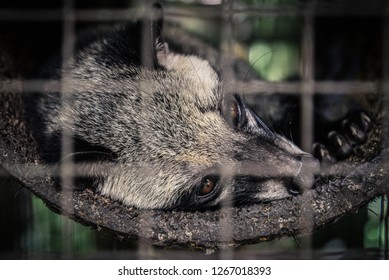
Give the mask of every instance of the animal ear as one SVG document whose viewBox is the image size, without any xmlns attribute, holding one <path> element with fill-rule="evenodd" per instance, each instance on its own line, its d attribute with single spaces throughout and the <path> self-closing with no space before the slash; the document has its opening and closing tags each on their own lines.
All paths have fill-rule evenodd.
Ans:
<svg viewBox="0 0 389 280">
<path fill-rule="evenodd" d="M 154 45 L 155 59 L 158 65 L 160 66 L 164 65 L 165 60 L 168 53 L 169 52 L 168 45 L 165 41 L 162 33 L 163 29 L 163 11 L 162 6 L 158 3 L 154 3 L 153 8 L 154 19 L 153 24 L 153 39 Z"/>
<path fill-rule="evenodd" d="M 163 11 L 162 6 L 158 3 L 154 3 L 149 14 L 148 20 L 146 20 L 146 26 L 147 30 L 144 30 L 146 33 L 143 40 L 143 46 L 153 47 L 151 51 L 147 51 L 147 47 L 143 49 L 143 54 L 142 61 L 144 66 L 155 69 L 161 67 L 164 63 L 165 60 L 168 53 L 168 46 L 164 39 L 162 34 L 163 26 Z M 150 34 L 150 36 L 147 36 L 147 33 Z"/>
</svg>

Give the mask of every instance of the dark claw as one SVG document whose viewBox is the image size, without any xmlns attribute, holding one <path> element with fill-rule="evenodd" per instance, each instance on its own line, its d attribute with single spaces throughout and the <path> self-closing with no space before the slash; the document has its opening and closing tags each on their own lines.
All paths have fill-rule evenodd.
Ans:
<svg viewBox="0 0 389 280">
<path fill-rule="evenodd" d="M 341 124 L 339 132 L 335 131 L 329 132 L 327 136 L 328 145 L 324 145 L 319 143 L 314 143 L 312 154 L 323 164 L 328 164 L 330 165 L 334 163 L 338 160 L 347 158 L 354 152 L 354 148 L 366 142 L 368 138 L 368 133 L 372 126 L 372 120 L 364 111 L 355 111 L 348 114 Z"/>
<path fill-rule="evenodd" d="M 367 139 L 367 135 L 365 131 L 360 128 L 358 124 L 355 123 L 348 120 L 344 120 L 342 123 L 342 128 L 345 132 L 346 136 L 350 141 L 353 146 L 359 145 L 365 143 Z"/>
<path fill-rule="evenodd" d="M 328 135 L 328 137 L 329 143 L 334 150 L 336 154 L 337 157 L 342 159 L 346 158 L 352 154 L 353 150 L 352 146 L 348 143 L 347 139 L 337 132 L 335 131 L 331 131 Z"/>
<path fill-rule="evenodd" d="M 360 125 L 362 129 L 366 132 L 367 132 L 371 129 L 371 125 L 372 123 L 371 119 L 366 113 L 362 112 L 360 114 Z"/>
<path fill-rule="evenodd" d="M 325 145 L 318 143 L 314 143 L 313 146 L 313 155 L 323 163 L 328 164 L 336 163 L 336 159 L 330 153 L 328 149 Z"/>
<path fill-rule="evenodd" d="M 294 186 L 287 187 L 289 188 L 287 189 L 289 193 L 290 194 L 294 196 L 299 195 L 302 193 L 302 190 L 296 186 L 292 185 Z"/>
<path fill-rule="evenodd" d="M 361 130 L 366 133 L 370 130 L 372 126 L 372 122 L 371 119 L 365 112 L 361 111 L 356 111 L 358 112 L 353 112 L 347 119 L 351 121 L 352 122 L 356 123 Z"/>
</svg>

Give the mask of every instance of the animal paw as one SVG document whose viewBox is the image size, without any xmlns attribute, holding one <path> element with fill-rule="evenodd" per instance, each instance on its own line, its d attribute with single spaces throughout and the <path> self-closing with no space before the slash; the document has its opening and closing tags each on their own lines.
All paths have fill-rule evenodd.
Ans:
<svg viewBox="0 0 389 280">
<path fill-rule="evenodd" d="M 367 141 L 367 135 L 371 128 L 371 119 L 364 111 L 357 111 L 349 114 L 343 120 L 338 130 L 333 130 L 328 133 L 327 138 L 327 144 L 325 145 L 321 143 L 314 143 L 313 148 L 313 155 L 323 163 L 334 163 L 340 160 L 345 159 L 352 155 L 356 147 L 363 144 Z"/>
</svg>

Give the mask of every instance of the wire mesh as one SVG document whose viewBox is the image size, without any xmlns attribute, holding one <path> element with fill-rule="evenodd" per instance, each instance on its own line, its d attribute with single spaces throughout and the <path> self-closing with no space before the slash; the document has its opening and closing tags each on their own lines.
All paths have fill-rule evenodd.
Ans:
<svg viewBox="0 0 389 280">
<path fill-rule="evenodd" d="M 301 113 L 300 122 L 300 136 L 302 149 L 310 152 L 314 138 L 315 129 L 314 125 L 315 94 L 329 95 L 334 94 L 376 93 L 382 90 L 384 94 L 384 107 L 388 108 L 389 77 L 388 33 L 387 22 L 383 36 L 385 40 L 383 44 L 383 77 L 374 77 L 378 79 L 324 80 L 316 79 L 315 61 L 316 45 L 315 20 L 319 17 L 331 16 L 340 17 L 346 16 L 369 17 L 384 17 L 388 21 L 389 8 L 380 9 L 384 2 L 376 1 L 367 8 L 363 5 L 357 4 L 351 1 L 341 1 L 336 8 L 324 4 L 320 1 L 309 1 L 305 4 L 295 3 L 295 5 L 271 5 L 261 1 L 256 5 L 239 5 L 238 1 L 227 0 L 222 2 L 222 9 L 211 9 L 205 5 L 197 5 L 187 8 L 169 0 L 165 9 L 166 20 L 175 23 L 198 18 L 205 20 L 221 19 L 220 38 L 219 44 L 221 52 L 219 60 L 225 79 L 228 92 L 235 92 L 243 88 L 245 96 L 253 96 L 271 94 L 275 92 L 286 95 L 299 93 Z M 235 42 L 238 35 L 235 26 L 241 17 L 297 17 L 302 18 L 300 50 L 300 72 L 297 79 L 286 79 L 276 82 L 259 80 L 243 81 L 234 78 L 232 57 L 236 56 Z M 145 12 L 152 1 L 146 1 L 134 7 L 130 1 L 121 8 L 112 7 L 94 8 L 90 6 L 83 8 L 77 7 L 78 1 L 64 1 L 62 7 L 45 9 L 28 9 L 6 8 L 0 7 L 0 21 L 4 22 L 21 21 L 58 21 L 63 24 L 62 37 L 62 69 L 65 74 L 67 66 L 71 65 L 74 58 L 74 48 L 77 24 L 96 22 L 109 23 L 130 20 L 137 18 Z M 61 82 L 69 77 L 65 75 L 59 80 L 51 81 L 31 79 L 11 79 L 2 81 L 2 88 L 14 92 L 35 92 L 42 89 L 41 84 L 49 84 L 54 88 L 60 88 L 62 92 L 70 93 L 69 97 L 66 93 L 62 101 L 65 105 L 71 98 L 71 91 L 66 89 L 66 83 Z M 156 253 L 153 249 L 142 237 L 147 231 L 152 230 L 152 212 L 146 211 L 138 217 L 142 222 L 139 230 L 138 253 L 139 258 L 152 258 Z M 68 212 L 73 208 L 71 204 L 72 188 L 75 166 L 70 158 L 69 162 L 63 163 L 61 171 L 61 181 L 65 194 L 62 207 Z M 233 242 L 234 226 L 231 222 L 231 204 L 227 203 L 222 209 L 220 221 L 220 238 L 227 243 Z M 63 158 L 73 153 L 72 137 L 71 133 L 64 133 L 61 141 Z M 305 223 L 309 228 L 313 218 L 310 206 L 310 198 L 306 196 L 307 200 L 302 212 L 301 223 Z M 64 221 L 63 228 L 65 232 L 63 240 L 64 247 L 71 250 L 68 237 L 72 232 L 71 226 Z M 308 249 L 304 254 L 303 258 L 313 258 L 311 239 L 305 239 L 303 247 Z M 220 258 L 230 259 L 234 257 L 234 250 L 225 250 L 220 253 Z M 234 171 L 230 172 L 226 167 L 226 174 L 222 177 L 227 183 L 234 175 Z M 39 167 L 25 166 L 26 169 Z M 347 165 L 344 172 L 347 173 Z M 389 123 L 386 117 L 385 122 Z"/>
</svg>

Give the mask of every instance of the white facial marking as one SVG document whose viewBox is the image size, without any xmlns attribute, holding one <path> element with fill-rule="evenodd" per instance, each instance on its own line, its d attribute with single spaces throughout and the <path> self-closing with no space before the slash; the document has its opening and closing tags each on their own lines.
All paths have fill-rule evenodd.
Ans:
<svg viewBox="0 0 389 280">
<path fill-rule="evenodd" d="M 256 198 L 262 200 L 270 200 L 281 199 L 290 196 L 285 186 L 282 182 L 274 180 L 268 180 L 261 186 L 261 190 L 260 192 L 256 194 Z"/>
</svg>

